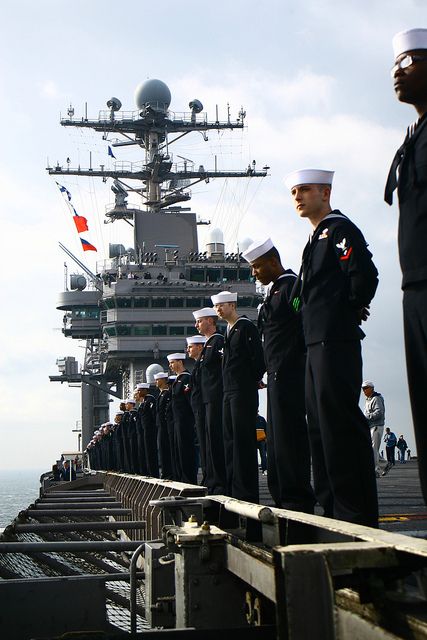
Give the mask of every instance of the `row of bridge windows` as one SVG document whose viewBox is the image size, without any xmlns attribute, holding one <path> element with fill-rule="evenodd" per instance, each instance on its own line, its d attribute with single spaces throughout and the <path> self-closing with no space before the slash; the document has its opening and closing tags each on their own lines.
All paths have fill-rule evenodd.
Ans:
<svg viewBox="0 0 427 640">
<path fill-rule="evenodd" d="M 195 327 L 190 325 L 155 324 L 149 325 L 134 325 L 117 324 L 105 327 L 104 328 L 104 332 L 111 337 L 130 337 L 153 336 L 190 336 L 195 335 L 198 333 Z"/>
<path fill-rule="evenodd" d="M 189 308 L 193 310 L 204 307 L 212 307 L 212 302 L 210 297 L 167 297 L 159 296 L 157 297 L 117 297 L 107 298 L 103 301 L 107 309 L 122 308 Z M 238 308 L 256 308 L 260 301 L 257 296 L 242 296 L 238 298 Z"/>
</svg>

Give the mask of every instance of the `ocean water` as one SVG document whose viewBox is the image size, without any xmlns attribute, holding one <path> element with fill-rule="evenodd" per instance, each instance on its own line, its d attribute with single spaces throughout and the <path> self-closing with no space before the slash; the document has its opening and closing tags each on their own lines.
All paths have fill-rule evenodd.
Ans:
<svg viewBox="0 0 427 640">
<path fill-rule="evenodd" d="M 41 475 L 47 469 L 32 469 L 4 470 L 0 469 L 0 530 L 8 525 L 18 514 L 22 510 L 26 508 L 39 497 L 39 489 L 40 485 L 39 480 Z"/>
</svg>

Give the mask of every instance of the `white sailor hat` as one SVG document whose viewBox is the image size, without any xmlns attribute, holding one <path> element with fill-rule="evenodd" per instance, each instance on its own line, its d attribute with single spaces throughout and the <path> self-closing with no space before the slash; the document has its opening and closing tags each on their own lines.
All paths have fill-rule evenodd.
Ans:
<svg viewBox="0 0 427 640">
<path fill-rule="evenodd" d="M 204 344 L 206 341 L 206 337 L 201 335 L 195 335 L 186 338 L 187 345 L 200 344 Z"/>
<path fill-rule="evenodd" d="M 167 355 L 168 362 L 170 362 L 174 360 L 185 360 L 187 357 L 185 353 L 174 353 Z"/>
<path fill-rule="evenodd" d="M 148 389 L 150 388 L 150 384 L 148 383 L 138 383 L 136 386 L 136 390 L 143 389 Z"/>
<path fill-rule="evenodd" d="M 200 309 L 193 312 L 193 317 L 197 320 L 204 317 L 217 317 L 216 310 L 212 307 L 206 307 L 201 309 Z"/>
<path fill-rule="evenodd" d="M 374 383 L 372 381 L 366 380 L 362 382 L 362 389 L 367 388 L 374 388 Z"/>
<path fill-rule="evenodd" d="M 131 403 L 136 404 L 136 403 L 135 399 L 131 398 L 127 398 L 125 401 L 126 404 Z"/>
<path fill-rule="evenodd" d="M 292 172 L 285 177 L 284 180 L 286 187 L 290 190 L 297 185 L 310 184 L 323 184 L 332 185 L 333 177 L 335 172 L 333 171 L 317 169 L 300 169 Z"/>
<path fill-rule="evenodd" d="M 261 242 L 259 241 L 255 241 L 242 253 L 242 257 L 249 263 L 262 256 L 272 249 L 274 245 L 270 237 L 268 239 Z"/>
<path fill-rule="evenodd" d="M 162 379 L 167 378 L 169 377 L 168 373 L 164 372 L 161 372 L 154 374 L 154 380 Z"/>
<path fill-rule="evenodd" d="M 237 293 L 235 292 L 223 291 L 215 295 L 211 296 L 212 303 L 215 304 L 237 302 Z"/>
<path fill-rule="evenodd" d="M 396 58 L 403 53 L 410 51 L 421 49 L 427 49 L 427 28 L 416 28 L 414 29 L 405 30 L 398 33 L 394 36 L 392 42 L 395 59 Z"/>
</svg>

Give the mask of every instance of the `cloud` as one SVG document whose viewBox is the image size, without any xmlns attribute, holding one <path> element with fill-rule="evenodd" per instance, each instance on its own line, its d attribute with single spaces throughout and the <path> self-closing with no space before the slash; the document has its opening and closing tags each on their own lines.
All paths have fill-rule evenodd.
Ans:
<svg viewBox="0 0 427 640">
<path fill-rule="evenodd" d="M 56 83 L 52 80 L 45 80 L 39 87 L 41 96 L 50 99 L 54 99 L 56 100 L 63 97 L 63 95 L 60 91 Z"/>
</svg>

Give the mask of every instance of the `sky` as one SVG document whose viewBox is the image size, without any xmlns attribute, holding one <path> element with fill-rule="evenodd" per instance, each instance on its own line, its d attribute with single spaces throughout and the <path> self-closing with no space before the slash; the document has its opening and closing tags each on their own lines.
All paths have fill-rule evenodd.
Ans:
<svg viewBox="0 0 427 640">
<path fill-rule="evenodd" d="M 188 101 L 198 98 L 213 121 L 217 104 L 221 120 L 227 117 L 227 103 L 234 119 L 242 105 L 247 113 L 245 132 L 211 134 L 206 144 L 198 134 L 189 135 L 174 152 L 212 169 L 216 155 L 219 168 L 244 168 L 255 158 L 258 169 L 268 164 L 270 176 L 262 180 L 213 182 L 193 188 L 193 209 L 213 227 L 221 226 L 230 252 L 242 238 L 262 239 L 269 234 L 280 251 L 285 265 L 298 271 L 301 254 L 310 230 L 308 222 L 297 218 L 282 178 L 293 169 L 309 166 L 335 170 L 332 205 L 347 214 L 363 231 L 380 273 L 380 282 L 365 329 L 363 378 L 373 380 L 386 402 L 386 424 L 406 437 L 411 450 L 415 451 L 408 397 L 403 347 L 400 274 L 397 250 L 397 204 L 390 208 L 383 201 L 384 183 L 392 157 L 415 113 L 411 106 L 398 103 L 393 93 L 390 71 L 393 61 L 391 38 L 402 29 L 427 26 L 426 0 L 302 0 L 230 1 L 176 3 L 166 0 L 160 4 L 129 0 L 125 3 L 74 0 L 72 5 L 61 0 L 17 0 L 2 7 L 0 50 L 0 86 L 3 124 L 0 163 L 2 252 L 3 264 L 0 275 L 2 297 L 0 367 L 0 468 L 49 468 L 62 451 L 77 447 L 76 425 L 80 418 L 79 389 L 49 382 L 49 375 L 57 375 L 56 358 L 70 354 L 83 360 L 84 346 L 61 335 L 62 313 L 54 308 L 64 285 L 64 261 L 72 274 L 78 270 L 59 248 L 59 240 L 95 271 L 97 262 L 108 257 L 108 242 L 132 243 L 125 223 L 103 224 L 105 205 L 113 200 L 109 183 L 66 178 L 61 182 L 71 191 L 75 208 L 89 220 L 89 231 L 83 236 L 98 248 L 97 254 L 83 253 L 68 209 L 45 167 L 71 159 L 72 165 L 88 166 L 91 151 L 93 164 L 113 165 L 100 134 L 61 127 L 58 121 L 72 103 L 77 118 L 87 109 L 89 118 L 95 119 L 112 96 L 119 97 L 126 111 L 135 110 L 134 89 L 147 78 L 160 78 L 172 91 L 171 111 L 188 111 Z M 143 159 L 126 149 L 116 149 L 118 161 Z"/>
</svg>

